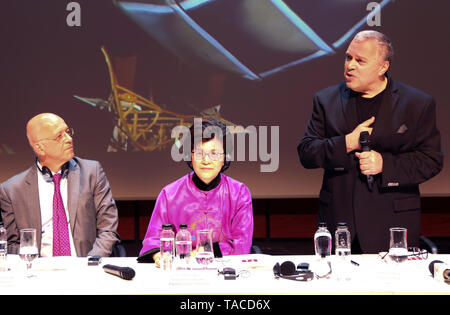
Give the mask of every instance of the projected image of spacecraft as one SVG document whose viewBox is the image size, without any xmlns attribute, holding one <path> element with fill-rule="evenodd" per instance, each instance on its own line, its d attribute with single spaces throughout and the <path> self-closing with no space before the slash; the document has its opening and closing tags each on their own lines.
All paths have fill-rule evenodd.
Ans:
<svg viewBox="0 0 450 315">
<path fill-rule="evenodd" d="M 184 115 L 164 109 L 155 103 L 152 99 L 148 99 L 120 85 L 112 65 L 110 57 L 103 46 L 102 51 L 105 57 L 109 72 L 111 84 L 111 93 L 107 101 L 99 98 L 90 98 L 74 95 L 74 97 L 101 110 L 106 110 L 113 113 L 114 127 L 113 132 L 107 152 L 130 151 L 149 151 L 160 150 L 174 143 L 176 139 L 171 137 L 172 130 L 177 126 L 183 126 L 190 127 L 194 122 L 194 118 L 200 117 L 204 119 L 209 118 L 214 118 L 226 125 L 232 133 L 238 133 L 243 131 L 243 128 L 221 117 L 220 112 L 220 105 L 205 109 L 196 115 Z"/>
<path fill-rule="evenodd" d="M 259 80 L 314 59 L 334 53 L 376 14 L 380 14 L 381 10 L 390 0 L 371 2 L 376 4 L 375 9 L 368 9 L 368 1 L 354 0 L 341 0 L 337 1 L 323 0 L 306 1 L 292 0 L 143 0 L 125 1 L 115 1 L 118 7 L 153 38 L 188 65 L 208 65 L 250 80 Z"/>
</svg>

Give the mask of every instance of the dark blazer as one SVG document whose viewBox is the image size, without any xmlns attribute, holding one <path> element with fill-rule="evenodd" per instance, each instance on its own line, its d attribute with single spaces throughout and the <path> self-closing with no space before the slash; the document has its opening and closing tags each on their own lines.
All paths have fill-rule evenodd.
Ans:
<svg viewBox="0 0 450 315">
<path fill-rule="evenodd" d="M 106 176 L 99 162 L 74 157 L 70 162 L 68 174 L 68 198 L 67 202 L 72 235 L 77 256 L 86 256 L 91 255 L 110 256 L 113 246 L 120 239 L 117 233 L 118 219 L 118 211 Z M 0 204 L 2 216 L 8 235 L 8 253 L 18 254 L 20 244 L 19 235 L 19 230 L 25 228 L 35 228 L 37 232 L 37 240 L 39 252 L 41 247 L 41 240 L 42 226 L 38 187 L 37 166 L 33 165 L 27 170 L 13 177 L 1 184 L 0 189 Z"/>
<path fill-rule="evenodd" d="M 356 106 L 356 94 L 343 83 L 325 89 L 315 94 L 312 116 L 307 126 L 305 134 L 297 148 L 301 163 L 306 168 L 324 168 L 324 176 L 319 198 L 319 220 L 327 223 L 332 234 L 338 222 L 347 222 L 353 237 L 357 233 L 363 253 L 373 253 L 389 250 L 389 228 L 396 226 L 406 227 L 408 231 L 408 242 L 410 246 L 418 245 L 420 230 L 420 203 L 419 184 L 436 175 L 443 168 L 443 156 L 440 143 L 440 134 L 436 126 L 435 102 L 432 97 L 417 89 L 390 79 L 374 124 L 371 136 L 372 149 L 380 153 L 383 159 L 382 173 L 375 176 L 374 188 L 371 193 L 367 188 L 366 177 L 360 173 L 358 159 L 353 152 L 346 153 L 345 135 L 353 131 L 359 124 Z"/>
</svg>

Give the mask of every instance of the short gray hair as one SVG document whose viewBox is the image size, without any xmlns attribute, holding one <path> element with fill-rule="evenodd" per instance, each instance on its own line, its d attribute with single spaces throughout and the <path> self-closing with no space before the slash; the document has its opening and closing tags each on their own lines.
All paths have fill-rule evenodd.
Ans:
<svg viewBox="0 0 450 315">
<path fill-rule="evenodd" d="M 392 62 L 394 53 L 393 46 L 389 38 L 384 34 L 380 32 L 373 30 L 365 30 L 356 34 L 353 40 L 360 41 L 362 41 L 370 39 L 376 39 L 380 47 L 381 45 L 384 49 L 384 59 L 385 61 L 389 61 L 390 65 Z"/>
</svg>

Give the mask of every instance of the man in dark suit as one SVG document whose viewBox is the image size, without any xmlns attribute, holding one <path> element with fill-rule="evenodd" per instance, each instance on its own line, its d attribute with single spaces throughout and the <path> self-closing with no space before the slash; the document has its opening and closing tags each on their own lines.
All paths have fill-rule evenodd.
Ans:
<svg viewBox="0 0 450 315">
<path fill-rule="evenodd" d="M 389 228 L 399 226 L 408 228 L 408 246 L 418 246 L 420 231 L 420 203 L 419 184 L 433 177 L 443 168 L 443 157 L 440 144 L 440 134 L 436 126 L 435 102 L 431 96 L 410 86 L 393 80 L 386 75 L 392 60 L 393 51 L 391 43 L 385 35 L 375 31 L 362 31 L 355 36 L 347 50 L 344 71 L 345 82 L 322 90 L 315 95 L 312 116 L 307 126 L 305 134 L 297 148 L 301 163 L 306 168 L 324 168 L 324 176 L 319 198 L 318 220 L 326 223 L 333 234 L 338 222 L 346 222 L 349 226 L 353 240 L 353 246 L 365 253 L 375 253 L 389 249 Z M 366 130 L 370 135 L 371 151 L 361 152 L 360 133 Z M 367 183 L 370 176 L 375 180 L 371 186 Z"/>
<path fill-rule="evenodd" d="M 28 122 L 26 130 L 29 143 L 37 157 L 36 163 L 27 170 L 5 181 L 0 187 L 0 200 L 1 212 L 8 236 L 8 253 L 18 254 L 20 242 L 19 229 L 36 228 L 38 249 L 41 256 L 71 255 L 76 256 L 89 256 L 94 255 L 107 256 L 111 254 L 114 244 L 120 239 L 117 233 L 118 219 L 118 213 L 107 178 L 99 162 L 82 159 L 74 156 L 72 136 L 74 131 L 68 127 L 62 118 L 50 113 L 44 113 L 34 117 Z M 63 250 L 57 249 L 55 243 L 62 243 Z M 62 220 L 56 219 L 55 209 L 61 211 L 56 216 Z M 62 222 L 60 226 L 54 226 L 58 222 Z M 63 233 L 57 235 L 53 233 Z"/>
</svg>

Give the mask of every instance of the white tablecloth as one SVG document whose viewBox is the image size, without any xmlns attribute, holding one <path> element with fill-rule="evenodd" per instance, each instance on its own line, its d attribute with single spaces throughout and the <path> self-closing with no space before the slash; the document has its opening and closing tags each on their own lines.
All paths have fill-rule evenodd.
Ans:
<svg viewBox="0 0 450 315">
<path fill-rule="evenodd" d="M 0 294 L 158 294 L 247 294 L 251 295 L 280 294 L 450 294 L 450 285 L 436 280 L 431 275 L 428 269 L 430 262 L 437 259 L 450 263 L 450 255 L 432 255 L 426 260 L 407 261 L 398 266 L 385 262 L 377 255 L 352 255 L 351 259 L 357 262 L 359 266 L 351 265 L 351 280 L 337 280 L 333 272 L 329 279 L 317 279 L 307 282 L 292 281 L 285 279 L 275 279 L 272 268 L 276 262 L 293 261 L 296 265 L 302 262 L 308 262 L 312 270 L 317 266 L 317 259 L 313 256 L 275 256 L 254 254 L 239 256 L 228 256 L 214 263 L 220 271 L 225 267 L 235 268 L 240 276 L 235 280 L 227 280 L 215 270 L 202 270 L 164 271 L 151 264 L 136 263 L 136 257 L 116 258 L 103 258 L 100 266 L 87 266 L 87 258 L 61 257 L 35 259 L 33 266 L 33 277 L 29 278 L 25 277 L 25 266 L 17 255 L 8 255 L 9 272 L 0 272 Z M 102 266 L 106 264 L 131 267 L 135 270 L 137 276 L 128 281 L 104 272 Z"/>
</svg>

